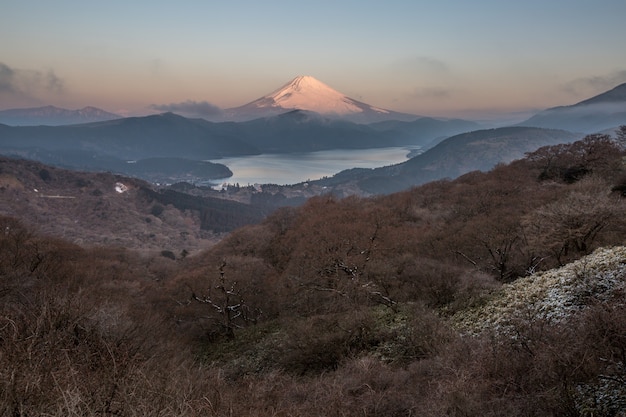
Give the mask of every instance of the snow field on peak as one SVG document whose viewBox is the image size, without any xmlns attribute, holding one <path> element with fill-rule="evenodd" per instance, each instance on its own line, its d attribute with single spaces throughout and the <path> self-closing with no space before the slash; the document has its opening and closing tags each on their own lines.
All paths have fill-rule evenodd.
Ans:
<svg viewBox="0 0 626 417">
<path fill-rule="evenodd" d="M 273 107 L 279 107 L 313 111 L 320 113 L 350 114 L 364 111 L 349 98 L 321 82 L 310 76 L 301 76 L 294 79 L 285 85 L 264 98 L 274 100 Z"/>
</svg>

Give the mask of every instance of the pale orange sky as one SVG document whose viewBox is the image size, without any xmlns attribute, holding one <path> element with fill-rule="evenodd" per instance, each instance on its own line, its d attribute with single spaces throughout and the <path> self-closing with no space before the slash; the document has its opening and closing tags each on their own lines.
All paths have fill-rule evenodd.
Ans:
<svg viewBox="0 0 626 417">
<path fill-rule="evenodd" d="M 272 91 L 298 75 L 310 75 L 352 98 L 383 108 L 421 115 L 480 119 L 532 112 L 551 106 L 572 104 L 626 82 L 626 56 L 624 52 L 626 4 L 623 0 L 568 0 L 511 2 L 446 0 L 438 2 L 392 0 L 384 3 L 371 1 L 267 2 L 245 1 L 216 3 L 196 1 L 106 2 L 39 1 L 3 2 L 0 13 L 0 109 L 51 104 L 71 109 L 90 105 L 125 114 L 137 114 L 153 111 L 150 106 L 184 102 L 206 102 L 222 108 L 242 105 Z"/>
</svg>

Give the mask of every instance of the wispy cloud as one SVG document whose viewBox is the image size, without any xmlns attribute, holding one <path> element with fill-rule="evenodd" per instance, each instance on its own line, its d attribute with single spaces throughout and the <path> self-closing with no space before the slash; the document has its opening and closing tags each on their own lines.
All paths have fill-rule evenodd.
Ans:
<svg viewBox="0 0 626 417">
<path fill-rule="evenodd" d="M 62 93 L 65 89 L 64 81 L 57 76 L 53 71 L 50 70 L 44 74 L 44 78 L 46 88 L 50 91 L 57 93 Z"/>
<path fill-rule="evenodd" d="M 451 76 L 449 65 L 445 62 L 432 56 L 419 56 L 415 55 L 398 60 L 392 63 L 398 79 L 404 79 L 406 85 L 413 85 L 413 88 L 399 92 L 398 101 L 405 102 L 421 102 L 425 99 L 432 100 L 446 100 L 452 98 L 453 92 L 450 88 L 440 86 L 447 84 Z"/>
<path fill-rule="evenodd" d="M 449 72 L 449 66 L 443 61 L 433 57 L 425 56 L 412 56 L 396 61 L 394 64 L 395 67 L 400 69 L 401 71 L 415 73 L 429 73 L 444 74 Z"/>
<path fill-rule="evenodd" d="M 53 70 L 43 71 L 24 69 L 19 69 L 13 68 L 0 61 L 0 100 L 5 103 L 9 103 L 16 106 L 40 103 L 45 96 L 62 94 L 65 90 L 64 81 L 55 74 Z"/>
<path fill-rule="evenodd" d="M 189 117 L 210 117 L 219 115 L 223 112 L 220 108 L 206 101 L 197 102 L 197 101 L 188 100 L 183 102 L 158 105 L 154 104 L 150 107 L 156 110 L 168 112 L 172 112 Z"/>
<path fill-rule="evenodd" d="M 562 88 L 565 92 L 574 96 L 585 96 L 600 93 L 613 88 L 618 85 L 626 82 L 626 70 L 619 70 L 607 75 L 581 78 L 576 79 L 564 84 Z"/>
<path fill-rule="evenodd" d="M 9 93 L 14 93 L 15 91 L 14 83 L 15 71 L 5 64 L 0 62 L 0 94 Z"/>
<path fill-rule="evenodd" d="M 410 95 L 411 98 L 421 98 L 442 99 L 446 99 L 450 98 L 452 94 L 451 90 L 441 87 L 416 87 Z"/>
</svg>

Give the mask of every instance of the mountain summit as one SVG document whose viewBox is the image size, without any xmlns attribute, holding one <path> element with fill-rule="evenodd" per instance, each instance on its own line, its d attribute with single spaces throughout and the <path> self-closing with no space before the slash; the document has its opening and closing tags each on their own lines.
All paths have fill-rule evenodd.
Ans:
<svg viewBox="0 0 626 417">
<path fill-rule="evenodd" d="M 346 119 L 354 122 L 367 123 L 386 120 L 403 120 L 408 121 L 415 120 L 418 116 L 396 112 L 380 108 L 352 99 L 337 91 L 312 76 L 298 76 L 289 82 L 273 92 L 247 104 L 242 106 L 225 110 L 229 119 L 240 121 L 272 116 L 294 110 L 302 110 L 314 112 L 329 117 Z"/>
<path fill-rule="evenodd" d="M 340 115 L 359 113 L 363 111 L 363 105 L 347 97 L 311 76 L 299 76 L 294 79 L 269 95 L 252 103 L 259 107 L 264 107 L 269 106 L 312 111 L 323 114 L 330 113 Z M 387 110 L 371 108 L 375 111 L 382 113 L 388 113 Z"/>
</svg>

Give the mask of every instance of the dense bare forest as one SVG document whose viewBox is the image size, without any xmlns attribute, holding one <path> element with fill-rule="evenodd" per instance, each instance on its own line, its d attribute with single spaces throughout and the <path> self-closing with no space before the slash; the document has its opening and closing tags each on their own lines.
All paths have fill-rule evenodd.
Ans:
<svg viewBox="0 0 626 417">
<path fill-rule="evenodd" d="M 0 409 L 1 415 L 210 416 L 626 416 L 626 253 L 620 246 L 626 244 L 626 151 L 626 127 L 622 127 L 616 140 L 605 135 L 591 135 L 575 143 L 541 148 L 510 164 L 448 180 L 438 181 L 388 196 L 369 198 L 320 196 L 311 199 L 299 208 L 280 208 L 259 224 L 241 227 L 201 254 L 171 259 L 114 247 L 82 247 L 38 233 L 15 217 L 0 217 Z M 560 307 L 544 308 L 539 299 L 572 283 L 572 289 Z M 496 306 L 513 293 L 520 304 L 512 316 L 493 316 Z M 551 284 L 542 292 L 536 287 L 541 282 Z M 524 289 L 537 291 L 522 297 Z"/>
</svg>

